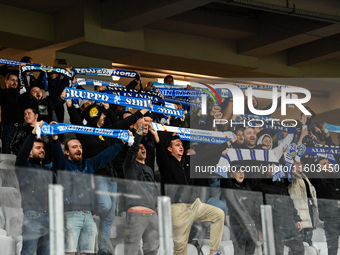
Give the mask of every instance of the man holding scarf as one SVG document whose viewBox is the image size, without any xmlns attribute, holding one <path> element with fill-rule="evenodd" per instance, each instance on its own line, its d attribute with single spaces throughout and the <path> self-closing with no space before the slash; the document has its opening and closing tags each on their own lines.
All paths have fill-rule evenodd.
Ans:
<svg viewBox="0 0 340 255">
<path fill-rule="evenodd" d="M 48 184 L 52 184 L 53 174 L 53 170 L 43 165 L 45 154 L 44 142 L 40 139 L 36 139 L 36 131 L 37 127 L 35 127 L 27 137 L 17 156 L 16 163 L 16 173 L 19 183 L 22 200 L 22 205 L 24 213 L 23 228 L 22 226 L 23 245 L 21 253 L 23 255 L 32 255 L 37 250 L 37 255 L 50 255 L 49 232 L 49 215 L 48 192 Z M 56 168 L 58 163 L 64 157 L 58 140 L 58 136 L 52 136 L 53 165 L 54 163 Z M 43 124 L 41 121 L 40 126 Z"/>
<path fill-rule="evenodd" d="M 102 128 L 123 129 L 128 129 L 132 125 L 148 111 L 147 109 L 139 111 L 123 120 L 115 122 L 112 126 L 106 126 L 106 117 L 112 118 L 110 114 L 111 109 L 110 109 L 108 104 L 104 104 L 104 107 L 94 104 L 85 108 L 82 115 L 83 120 L 77 112 L 75 108 L 72 104 L 72 100 L 68 99 L 66 102 L 67 105 L 71 123 L 77 125 L 83 125 L 85 122 L 87 126 Z M 100 213 L 100 220 L 98 240 L 99 249 L 98 254 L 106 254 L 108 251 L 108 246 L 112 223 L 115 217 L 116 199 L 118 197 L 105 194 L 98 194 L 96 197 L 96 213 Z M 117 139 L 102 136 L 92 135 L 77 134 L 77 137 L 81 143 L 84 149 L 84 158 L 91 158 L 97 155 L 117 141 Z M 122 177 L 117 175 L 113 162 L 108 162 L 96 171 L 96 176 L 95 180 L 96 188 L 99 191 L 114 193 L 117 193 L 117 184 L 113 178 Z"/>
<path fill-rule="evenodd" d="M 159 194 L 158 188 L 155 182 L 155 176 L 153 171 L 150 167 L 146 165 L 147 151 L 142 140 L 144 127 L 143 123 L 141 123 L 136 131 L 134 144 L 129 148 L 123 165 L 125 178 L 138 181 L 131 185 L 126 185 L 126 193 L 130 195 L 135 195 L 135 197 L 129 195 L 126 199 L 127 209 L 127 213 L 125 231 L 125 238 L 124 254 L 137 254 L 140 246 L 140 241 L 143 240 L 143 252 L 147 255 L 156 255 L 158 250 L 159 242 L 158 217 L 156 212 L 157 202 L 157 197 Z"/>
<path fill-rule="evenodd" d="M 0 98 L 2 130 L 2 138 L 1 136 L 2 144 L 2 154 L 10 154 L 10 145 L 13 138 L 16 132 L 18 127 L 22 125 L 23 119 L 23 114 L 24 108 L 22 99 L 24 95 L 20 95 L 18 89 L 17 90 L 18 84 L 18 76 L 12 73 L 8 73 L 5 78 L 5 90 L 0 89 Z"/>
<path fill-rule="evenodd" d="M 94 254 L 95 240 L 97 229 L 92 217 L 92 213 L 94 212 L 94 195 L 91 189 L 91 174 L 100 169 L 111 161 L 118 153 L 124 145 L 122 141 L 116 142 L 92 158 L 83 159 L 83 150 L 81 142 L 77 139 L 73 138 L 65 142 L 65 157 L 58 162 L 58 169 L 63 169 L 74 173 L 70 175 L 63 174 L 58 176 L 65 189 L 64 193 L 65 225 L 65 241 L 65 252 L 68 254 L 75 254 L 78 246 L 81 254 Z"/>
<path fill-rule="evenodd" d="M 157 165 L 158 164 L 162 179 L 162 185 L 163 183 L 182 185 L 181 187 L 166 187 L 172 201 L 172 219 L 174 246 L 174 255 L 186 255 L 187 244 L 191 228 L 194 221 L 207 222 L 207 221 L 211 222 L 210 251 L 210 255 L 216 255 L 220 254 L 218 251 L 222 236 L 225 215 L 222 210 L 214 206 L 201 202 L 197 193 L 197 188 L 192 186 L 195 184 L 194 179 L 190 178 L 190 161 L 186 160 L 182 160 L 184 154 L 184 150 L 182 142 L 178 136 L 171 136 L 166 142 L 165 147 L 160 140 L 157 131 L 152 130 L 152 126 L 150 124 L 150 130 L 154 136 L 156 144 Z"/>
</svg>

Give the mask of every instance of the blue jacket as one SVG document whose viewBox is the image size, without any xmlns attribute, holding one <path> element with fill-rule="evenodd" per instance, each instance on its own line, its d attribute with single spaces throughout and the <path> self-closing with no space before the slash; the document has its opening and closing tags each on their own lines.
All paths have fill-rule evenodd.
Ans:
<svg viewBox="0 0 340 255">
<path fill-rule="evenodd" d="M 44 212 L 48 212 L 48 185 L 52 183 L 53 179 L 53 171 L 45 166 L 40 164 L 40 161 L 29 157 L 30 152 L 33 146 L 35 140 L 35 136 L 31 132 L 27 137 L 17 156 L 16 163 L 15 162 L 16 168 L 15 169 L 19 184 L 21 194 L 22 198 L 22 206 L 24 211 L 29 210 L 35 210 Z M 52 140 L 52 162 L 56 162 L 60 160 L 60 157 L 63 158 L 63 153 L 60 146 L 59 140 Z"/>
<path fill-rule="evenodd" d="M 78 163 L 76 163 L 64 157 L 55 165 L 57 169 L 67 170 L 65 171 L 58 171 L 58 182 L 64 186 L 64 211 L 70 211 L 81 210 L 94 211 L 94 179 L 93 173 L 100 168 L 114 159 L 124 145 L 122 141 L 119 141 L 106 149 L 94 157 L 82 161 Z"/>
</svg>

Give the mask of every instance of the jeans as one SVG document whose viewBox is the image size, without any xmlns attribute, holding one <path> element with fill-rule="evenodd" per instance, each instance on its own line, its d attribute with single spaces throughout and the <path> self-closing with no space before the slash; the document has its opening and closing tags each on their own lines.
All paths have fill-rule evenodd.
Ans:
<svg viewBox="0 0 340 255">
<path fill-rule="evenodd" d="M 77 252 L 78 245 L 80 253 L 94 253 L 95 243 L 95 239 L 97 232 L 97 228 L 92 216 L 92 213 L 88 211 L 69 211 L 64 213 L 65 217 L 65 253 L 72 253 Z"/>
<path fill-rule="evenodd" d="M 206 203 L 210 205 L 214 206 L 221 209 L 225 214 L 226 216 L 228 213 L 228 209 L 226 203 L 221 200 L 217 199 L 213 197 L 210 197 Z"/>
<path fill-rule="evenodd" d="M 10 145 L 17 130 L 17 127 L 10 125 L 2 124 L 2 138 L 1 136 L 2 142 L 2 153 L 5 154 L 11 154 Z"/>
<path fill-rule="evenodd" d="M 108 246 L 111 230 L 112 223 L 115 217 L 115 209 L 116 201 L 117 197 L 112 195 L 106 194 L 97 194 L 96 197 L 97 202 L 96 205 L 96 212 L 100 214 L 100 221 L 98 239 L 98 245 L 99 249 L 98 254 L 102 252 L 108 252 Z M 113 193 L 117 193 L 117 185 L 114 181 L 113 183 L 110 178 L 100 176 L 96 176 L 95 179 L 96 186 L 96 190 L 101 191 Z"/>
<path fill-rule="evenodd" d="M 23 244 L 22 248 L 21 255 L 33 255 L 36 250 L 38 255 L 50 255 L 49 244 L 49 215 L 48 213 L 32 210 L 26 210 L 24 213 L 24 217 L 22 230 Z"/>
</svg>

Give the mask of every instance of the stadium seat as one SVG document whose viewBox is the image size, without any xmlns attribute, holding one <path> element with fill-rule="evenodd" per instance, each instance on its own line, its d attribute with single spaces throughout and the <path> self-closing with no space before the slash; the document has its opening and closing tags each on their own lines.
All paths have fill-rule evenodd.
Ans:
<svg viewBox="0 0 340 255">
<path fill-rule="evenodd" d="M 197 249 L 194 245 L 190 244 L 187 244 L 187 255 L 198 255 L 198 253 Z"/>
<path fill-rule="evenodd" d="M 0 247 L 1 247 L 0 251 L 0 255 L 14 255 L 15 251 L 15 241 L 10 237 L 2 235 L 0 235 Z"/>
<path fill-rule="evenodd" d="M 5 228 L 9 236 L 20 236 L 22 232 L 23 214 L 22 208 L 4 207 L 3 209 L 6 220 Z"/>
<path fill-rule="evenodd" d="M 225 218 L 225 224 L 226 226 L 230 226 L 230 220 L 229 215 L 226 215 Z"/>
<path fill-rule="evenodd" d="M 14 169 L 14 163 L 13 161 L 9 159 L 4 159 L 6 160 L 0 161 L 0 177 L 2 180 L 2 184 L 0 187 L 14 187 L 18 189 L 19 189 L 19 185 Z"/>
<path fill-rule="evenodd" d="M 116 255 L 123 254 L 124 254 L 124 243 L 120 243 L 122 244 L 118 244 L 115 248 L 114 254 Z"/>
<path fill-rule="evenodd" d="M 309 244 L 304 242 L 305 250 L 305 255 L 319 255 L 319 252 L 317 248 L 313 246 L 309 246 Z"/>
<path fill-rule="evenodd" d="M 0 203 L 2 207 L 11 207 L 20 208 L 21 206 L 21 195 L 18 189 L 17 189 L 13 187 L 1 187 L 0 190 Z"/>
<path fill-rule="evenodd" d="M 125 224 L 125 217 L 122 217 L 116 216 L 112 224 L 110 236 L 110 238 L 124 238 Z"/>
<path fill-rule="evenodd" d="M 309 246 L 308 243 L 304 243 L 304 246 L 305 250 L 304 255 L 319 255 L 319 252 L 317 248 L 313 246 Z M 284 246 L 284 255 L 289 255 L 289 248 L 286 246 Z"/>
<path fill-rule="evenodd" d="M 3 159 L 5 160 L 1 160 L 0 163 L 0 169 L 10 170 L 14 170 L 15 168 L 15 158 L 14 160 L 12 159 Z"/>
<path fill-rule="evenodd" d="M 231 240 L 227 241 L 223 241 L 221 242 L 219 250 L 220 250 L 222 255 L 234 255 L 234 248 Z M 236 253 L 235 255 L 237 255 Z"/>
<path fill-rule="evenodd" d="M 312 241 L 315 242 L 326 242 L 326 238 L 324 230 L 325 229 L 317 228 L 314 231 L 313 229 L 313 234 Z"/>
<path fill-rule="evenodd" d="M 22 241 L 21 241 L 19 242 L 18 242 L 16 246 L 16 250 L 15 254 L 18 255 L 20 255 L 22 248 Z"/>
<path fill-rule="evenodd" d="M 324 229 L 320 228 L 318 228 L 313 231 L 313 235 L 312 239 L 313 245 L 317 250 L 320 255 L 327 255 L 328 253 L 327 247 L 326 238 L 325 234 Z"/>
<path fill-rule="evenodd" d="M 126 255 L 128 254 L 124 254 L 124 243 L 122 243 L 118 244 L 115 248 L 114 253 L 114 255 Z M 138 254 L 139 255 L 143 255 L 143 252 L 141 248 Z"/>
<path fill-rule="evenodd" d="M 210 239 L 200 239 L 198 240 L 201 247 L 205 245 L 209 245 L 210 243 Z"/>
<path fill-rule="evenodd" d="M 260 241 L 257 241 L 256 244 L 255 250 L 255 254 L 263 254 L 262 246 Z"/>
<path fill-rule="evenodd" d="M 16 158 L 16 155 L 12 154 L 4 154 L 0 153 L 0 162 L 7 159 L 11 160 L 15 162 Z"/>
<path fill-rule="evenodd" d="M 202 247 L 202 251 L 204 255 L 209 255 L 210 251 L 210 249 L 209 245 L 203 245 Z"/>
<path fill-rule="evenodd" d="M 224 225 L 223 230 L 222 241 L 226 241 L 230 240 L 230 232 L 229 227 L 225 226 Z"/>
<path fill-rule="evenodd" d="M 0 229 L 4 229 L 5 227 L 6 220 L 3 212 L 3 210 L 0 206 Z"/>
</svg>

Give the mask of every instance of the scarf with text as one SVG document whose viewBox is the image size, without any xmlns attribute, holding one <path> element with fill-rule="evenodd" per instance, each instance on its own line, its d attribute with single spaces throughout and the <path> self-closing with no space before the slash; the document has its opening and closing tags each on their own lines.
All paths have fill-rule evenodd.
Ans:
<svg viewBox="0 0 340 255">
<path fill-rule="evenodd" d="M 133 108 L 140 109 L 147 109 L 154 112 L 177 117 L 182 118 L 184 113 L 183 110 L 179 110 L 165 107 L 156 105 L 151 105 L 151 110 L 150 105 L 151 100 L 149 99 L 128 97 L 116 95 L 112 95 L 104 93 L 95 92 L 91 91 L 74 89 L 70 88 L 65 88 L 66 92 L 66 96 L 65 99 L 84 99 L 94 101 L 99 101 L 105 103 L 114 104 Z"/>
<path fill-rule="evenodd" d="M 205 130 L 194 129 L 177 127 L 171 126 L 167 126 L 157 123 L 152 122 L 151 124 L 154 130 L 161 131 L 169 132 L 173 132 L 180 136 L 181 141 L 182 140 L 194 142 L 201 142 L 206 143 L 221 144 L 227 141 L 231 138 L 235 138 L 233 133 L 229 131 L 227 132 L 221 132 Z"/>
<path fill-rule="evenodd" d="M 68 72 L 67 70 L 63 68 L 59 68 L 50 66 L 27 65 L 25 66 L 21 66 L 19 69 L 20 90 L 20 94 L 22 94 L 26 92 L 26 89 L 24 83 L 22 79 L 22 73 L 38 71 L 40 72 L 44 72 L 44 77 L 45 91 L 48 91 L 48 78 L 47 73 L 52 72 L 60 74 L 70 79 L 70 81 L 73 76 L 73 73 Z"/>
<path fill-rule="evenodd" d="M 59 123 L 51 125 L 44 123 L 40 129 L 41 130 L 36 133 L 40 133 L 42 135 L 57 135 L 67 133 L 76 133 L 92 135 L 98 135 L 110 137 L 120 139 L 126 141 L 129 145 L 133 144 L 134 140 L 134 136 L 129 136 L 129 131 L 127 130 L 123 130 L 107 129 L 84 126 L 73 125 L 71 124 Z"/>
<path fill-rule="evenodd" d="M 116 83 L 112 82 L 104 81 L 89 79 L 82 78 L 78 78 L 77 77 L 76 82 L 73 87 L 76 87 L 80 85 L 88 85 L 99 86 L 116 87 L 123 87 L 123 85 Z"/>
<path fill-rule="evenodd" d="M 139 98 L 149 99 L 153 102 L 151 103 L 161 103 L 161 105 L 164 105 L 164 101 L 159 93 L 158 93 L 151 91 L 143 91 L 134 89 L 130 89 L 117 87 L 109 87 L 103 92 L 112 95 L 116 95 L 121 96 Z"/>
</svg>

